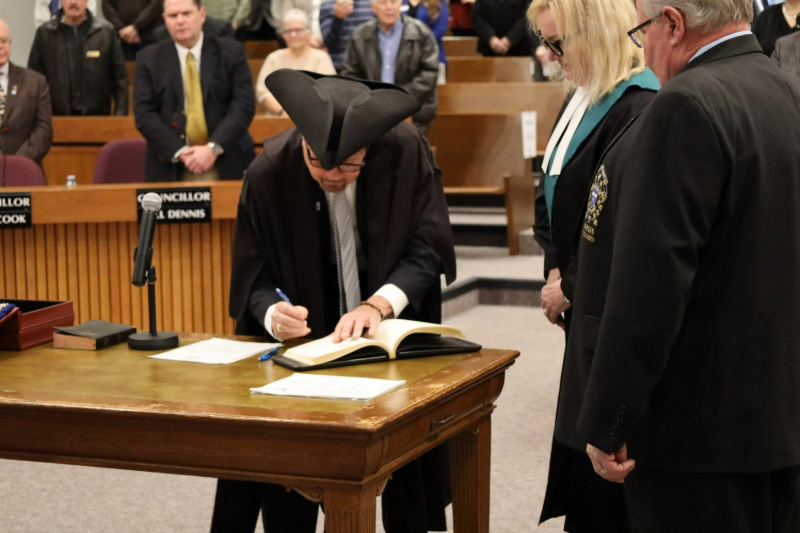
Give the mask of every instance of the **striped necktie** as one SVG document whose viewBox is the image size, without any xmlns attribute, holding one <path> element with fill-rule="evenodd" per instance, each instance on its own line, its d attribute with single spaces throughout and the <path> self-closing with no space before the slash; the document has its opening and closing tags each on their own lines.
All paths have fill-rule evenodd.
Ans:
<svg viewBox="0 0 800 533">
<path fill-rule="evenodd" d="M 203 104 L 202 90 L 199 76 L 193 55 L 190 51 L 186 57 L 185 75 L 186 111 L 186 132 L 190 146 L 202 145 L 208 143 L 208 134 Z"/>
<path fill-rule="evenodd" d="M 330 206 L 334 214 L 334 235 L 339 289 L 340 311 L 342 315 L 355 309 L 360 305 L 361 298 L 353 221 L 352 214 L 347 202 L 346 193 L 343 191 L 332 195 L 332 206 Z"/>
</svg>

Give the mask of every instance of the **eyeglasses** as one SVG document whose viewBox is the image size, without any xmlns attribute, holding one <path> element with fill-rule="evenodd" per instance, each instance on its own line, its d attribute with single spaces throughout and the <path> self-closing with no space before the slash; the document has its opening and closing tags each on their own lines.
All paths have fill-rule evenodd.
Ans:
<svg viewBox="0 0 800 533">
<path fill-rule="evenodd" d="M 284 30 L 282 34 L 292 36 L 295 35 L 299 35 L 303 34 L 308 31 L 307 27 L 302 29 L 298 29 Z"/>
<path fill-rule="evenodd" d="M 4 39 L 0 39 L 0 46 L 7 46 L 11 44 L 11 39 L 3 38 Z"/>
<path fill-rule="evenodd" d="M 638 48 L 643 48 L 643 45 L 646 34 L 644 28 L 655 21 L 662 16 L 663 12 L 637 26 L 633 29 L 627 32 L 627 34 Z"/>
<path fill-rule="evenodd" d="M 561 40 L 552 41 L 545 38 L 540 30 L 538 30 L 537 34 L 543 46 L 555 55 L 555 56 L 560 57 L 564 54 L 562 46 L 563 46 L 563 41 Z"/>
<path fill-rule="evenodd" d="M 361 163 L 343 163 L 335 167 L 340 171 L 344 173 L 348 173 L 359 172 L 364 166 L 366 162 L 366 153 Z M 306 143 L 306 147 L 308 158 L 312 166 L 320 169 L 324 169 L 324 167 L 319 159 L 315 158 L 311 155 L 310 147 Z"/>
</svg>

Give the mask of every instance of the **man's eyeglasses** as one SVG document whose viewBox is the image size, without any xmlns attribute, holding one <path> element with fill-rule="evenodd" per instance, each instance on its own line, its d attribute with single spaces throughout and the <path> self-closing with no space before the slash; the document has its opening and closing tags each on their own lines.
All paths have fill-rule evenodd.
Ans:
<svg viewBox="0 0 800 533">
<path fill-rule="evenodd" d="M 344 173 L 348 173 L 359 172 L 364 166 L 366 162 L 366 153 L 361 163 L 343 163 L 335 167 L 340 171 Z M 312 166 L 320 169 L 324 169 L 324 167 L 319 159 L 315 158 L 311 155 L 310 147 L 306 143 L 306 147 L 308 158 Z"/>
<path fill-rule="evenodd" d="M 563 46 L 563 41 L 561 40 L 552 41 L 545 38 L 540 30 L 538 30 L 537 34 L 543 46 L 555 55 L 555 56 L 560 57 L 564 54 L 562 46 Z"/>
<path fill-rule="evenodd" d="M 0 39 L 0 46 L 7 46 L 11 44 L 11 39 L 3 38 L 4 39 Z"/>
<path fill-rule="evenodd" d="M 627 34 L 638 48 L 643 48 L 643 45 L 646 33 L 643 29 L 652 23 L 662 16 L 662 14 L 658 14 L 658 15 L 648 20 L 637 26 L 633 29 L 627 32 Z"/>
<path fill-rule="evenodd" d="M 308 31 L 307 27 L 302 29 L 296 29 L 284 30 L 282 34 L 292 36 L 295 35 L 299 35 L 303 34 Z"/>
</svg>

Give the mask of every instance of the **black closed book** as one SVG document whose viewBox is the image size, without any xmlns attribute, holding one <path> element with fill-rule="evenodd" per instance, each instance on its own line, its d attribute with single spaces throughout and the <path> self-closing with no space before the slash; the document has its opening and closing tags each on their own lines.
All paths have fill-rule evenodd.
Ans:
<svg viewBox="0 0 800 533">
<path fill-rule="evenodd" d="M 422 333 L 417 333 L 405 337 L 398 346 L 396 353 L 397 360 L 444 355 L 451 355 L 481 351 L 482 346 L 461 338 Z M 276 355 L 271 358 L 275 363 L 295 371 L 307 371 L 390 361 L 389 353 L 381 347 L 372 345 L 362 348 L 334 360 L 315 365 L 310 365 L 282 355 Z"/>
<path fill-rule="evenodd" d="M 130 335 L 136 332 L 136 327 L 97 320 L 91 320 L 77 326 L 55 328 L 56 332 L 53 336 L 53 348 L 89 350 L 98 350 L 127 340 Z"/>
</svg>

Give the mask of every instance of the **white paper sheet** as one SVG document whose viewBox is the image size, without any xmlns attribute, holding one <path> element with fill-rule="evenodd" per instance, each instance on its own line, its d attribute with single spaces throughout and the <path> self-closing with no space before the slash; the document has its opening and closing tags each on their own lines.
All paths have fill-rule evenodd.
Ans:
<svg viewBox="0 0 800 533">
<path fill-rule="evenodd" d="M 294 396 L 333 399 L 369 400 L 403 385 L 406 381 L 398 381 L 364 378 L 306 374 L 295 373 L 291 376 L 274 382 L 259 388 L 251 388 L 251 393 L 285 396 Z"/>
<path fill-rule="evenodd" d="M 149 357 L 158 359 L 209 364 L 228 364 L 259 354 L 265 353 L 274 348 L 282 345 L 278 343 L 265 343 L 245 342 L 216 338 L 195 343 Z"/>
</svg>

